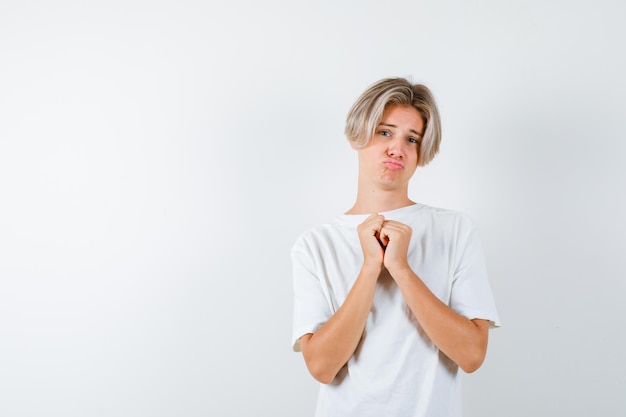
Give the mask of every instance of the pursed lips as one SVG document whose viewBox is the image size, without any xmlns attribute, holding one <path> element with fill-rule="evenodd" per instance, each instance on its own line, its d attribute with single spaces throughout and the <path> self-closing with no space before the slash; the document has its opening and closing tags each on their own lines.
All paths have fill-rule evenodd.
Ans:
<svg viewBox="0 0 626 417">
<path fill-rule="evenodd" d="M 387 167 L 393 170 L 399 170 L 404 168 L 404 163 L 401 162 L 401 161 L 390 159 L 386 160 L 385 159 L 384 163 Z"/>
</svg>

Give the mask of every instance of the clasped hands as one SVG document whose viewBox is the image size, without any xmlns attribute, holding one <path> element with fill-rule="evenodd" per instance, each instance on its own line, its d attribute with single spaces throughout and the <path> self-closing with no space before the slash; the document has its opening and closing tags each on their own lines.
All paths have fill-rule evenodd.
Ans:
<svg viewBox="0 0 626 417">
<path fill-rule="evenodd" d="M 364 257 L 364 265 L 384 267 L 391 272 L 403 268 L 408 268 L 407 253 L 413 229 L 409 226 L 394 220 L 386 220 L 381 214 L 372 214 L 361 223 L 357 228 L 358 234 Z"/>
</svg>

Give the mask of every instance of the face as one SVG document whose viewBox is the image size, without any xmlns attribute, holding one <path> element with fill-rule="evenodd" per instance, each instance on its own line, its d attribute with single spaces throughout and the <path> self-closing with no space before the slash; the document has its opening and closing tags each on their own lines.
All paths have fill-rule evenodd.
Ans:
<svg viewBox="0 0 626 417">
<path fill-rule="evenodd" d="M 417 168 L 420 145 L 423 136 L 424 124 L 421 114 L 414 107 L 393 105 L 386 107 L 380 122 L 371 141 L 366 147 L 359 149 L 359 172 L 360 180 L 366 181 L 372 186 L 390 190 L 408 187 L 408 182 Z"/>
</svg>

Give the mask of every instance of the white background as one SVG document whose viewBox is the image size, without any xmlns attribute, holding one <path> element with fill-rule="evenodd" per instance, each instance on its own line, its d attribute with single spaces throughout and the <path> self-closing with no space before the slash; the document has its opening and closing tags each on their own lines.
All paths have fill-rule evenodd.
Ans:
<svg viewBox="0 0 626 417">
<path fill-rule="evenodd" d="M 479 226 L 503 327 L 492 332 L 487 360 L 479 372 L 464 377 L 465 416 L 626 416 L 625 256 L 626 108 L 625 4 L 621 1 L 266 1 L 4 1 L 0 3 L 0 416 L 312 416 L 317 390 L 299 355 L 290 351 L 292 298 L 289 250 L 297 234 L 351 207 L 356 193 L 356 157 L 343 136 L 343 119 L 353 101 L 371 83 L 386 76 L 409 76 L 432 87 L 442 112 L 444 135 L 440 156 L 415 175 L 410 196 L 419 202 L 468 212 Z"/>
</svg>

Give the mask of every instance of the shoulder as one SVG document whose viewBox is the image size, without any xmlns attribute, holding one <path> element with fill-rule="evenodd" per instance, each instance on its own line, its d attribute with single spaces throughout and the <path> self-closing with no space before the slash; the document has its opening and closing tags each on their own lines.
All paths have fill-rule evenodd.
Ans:
<svg viewBox="0 0 626 417">
<path fill-rule="evenodd" d="M 336 222 L 330 222 L 322 224 L 310 228 L 300 233 L 295 240 L 292 246 L 292 251 L 303 250 L 310 251 L 313 247 L 318 247 L 325 242 L 330 242 L 339 235 L 343 233 L 341 225 Z"/>
<path fill-rule="evenodd" d="M 469 231 L 475 229 L 476 225 L 472 218 L 466 213 L 462 211 L 426 205 L 421 205 L 420 209 L 415 211 L 414 216 L 412 216 L 413 221 L 422 222 L 428 222 L 432 226 L 445 229 L 461 230 L 465 230 Z"/>
</svg>

